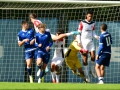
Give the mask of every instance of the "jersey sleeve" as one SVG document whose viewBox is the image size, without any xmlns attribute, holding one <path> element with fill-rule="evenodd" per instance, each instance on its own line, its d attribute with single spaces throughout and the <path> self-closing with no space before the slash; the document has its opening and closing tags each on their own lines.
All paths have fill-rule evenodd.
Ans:
<svg viewBox="0 0 120 90">
<path fill-rule="evenodd" d="M 37 20 L 35 20 L 34 23 L 35 26 L 38 27 L 38 25 L 42 23 L 41 21 Z"/>
<path fill-rule="evenodd" d="M 79 44 L 81 43 L 81 35 L 80 34 L 76 36 L 76 38 Z"/>
<path fill-rule="evenodd" d="M 21 42 L 22 40 L 22 39 L 19 34 L 19 32 L 17 36 L 18 42 Z"/>
<path fill-rule="evenodd" d="M 78 27 L 78 31 L 81 32 L 83 28 L 83 26 L 82 21 L 81 21 Z"/>
<path fill-rule="evenodd" d="M 78 50 L 79 50 L 81 49 L 82 48 L 77 45 L 77 41 L 73 41 L 72 45 Z"/>
<path fill-rule="evenodd" d="M 50 33 L 49 34 L 49 46 L 51 47 L 53 45 L 53 41 Z"/>
<path fill-rule="evenodd" d="M 95 30 L 95 22 L 92 28 L 92 30 Z"/>
<path fill-rule="evenodd" d="M 100 56 L 104 47 L 104 46 L 103 43 L 104 45 L 104 40 L 102 39 L 104 39 L 102 35 L 100 36 L 99 47 L 98 52 L 98 56 Z"/>
</svg>

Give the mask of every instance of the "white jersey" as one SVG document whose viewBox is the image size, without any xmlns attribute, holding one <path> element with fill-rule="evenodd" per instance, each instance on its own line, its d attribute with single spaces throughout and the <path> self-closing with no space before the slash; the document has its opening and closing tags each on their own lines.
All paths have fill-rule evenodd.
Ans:
<svg viewBox="0 0 120 90">
<path fill-rule="evenodd" d="M 60 39 L 62 40 L 58 40 L 54 42 L 55 46 L 55 49 L 53 58 L 58 57 L 62 57 L 63 59 L 63 54 L 62 56 L 63 53 L 62 48 L 63 48 L 64 48 L 65 40 L 66 39 Z M 52 34 L 51 34 L 52 38 L 56 36 Z M 62 47 L 62 44 L 64 46 Z"/>
<path fill-rule="evenodd" d="M 42 23 L 40 20 L 35 20 L 34 23 L 34 28 L 37 34 L 38 31 L 39 33 L 38 25 Z M 49 28 L 48 30 L 47 28 L 46 31 L 50 32 Z"/>
<path fill-rule="evenodd" d="M 34 28 L 37 34 L 38 31 L 39 33 L 38 25 L 42 23 L 40 20 L 35 20 L 34 23 Z"/>
<path fill-rule="evenodd" d="M 82 20 L 84 21 L 81 21 L 79 25 L 78 30 L 78 31 L 82 34 L 77 36 L 78 42 L 79 43 L 88 42 L 88 43 L 92 41 L 94 35 L 94 38 L 96 36 L 95 31 L 95 23 L 93 21 L 89 22 L 86 20 Z"/>
</svg>

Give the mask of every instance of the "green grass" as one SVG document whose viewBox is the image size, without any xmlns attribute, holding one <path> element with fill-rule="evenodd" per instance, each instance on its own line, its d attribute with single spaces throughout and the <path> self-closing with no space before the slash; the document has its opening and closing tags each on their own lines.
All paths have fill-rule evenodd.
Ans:
<svg viewBox="0 0 120 90">
<path fill-rule="evenodd" d="M 15 83 L 5 82 L 1 82 L 0 85 L 0 89 L 3 90 L 10 90 L 8 89 L 15 90 L 21 90 L 19 89 L 26 90 L 24 89 L 28 90 L 32 89 L 33 90 L 120 90 L 120 84 L 105 84 L 101 85 L 95 84 L 88 84 L 74 83 L 62 83 L 58 84 L 46 83 L 39 83 L 41 84 L 35 83 L 30 84 L 32 83 Z"/>
</svg>

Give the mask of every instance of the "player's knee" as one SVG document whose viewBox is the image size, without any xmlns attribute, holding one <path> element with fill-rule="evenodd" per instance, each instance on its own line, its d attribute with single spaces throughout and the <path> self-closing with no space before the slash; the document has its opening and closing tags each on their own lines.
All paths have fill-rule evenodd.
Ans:
<svg viewBox="0 0 120 90">
<path fill-rule="evenodd" d="M 87 60 L 86 62 L 85 60 L 83 63 L 84 66 L 87 66 L 88 64 Z"/>
</svg>

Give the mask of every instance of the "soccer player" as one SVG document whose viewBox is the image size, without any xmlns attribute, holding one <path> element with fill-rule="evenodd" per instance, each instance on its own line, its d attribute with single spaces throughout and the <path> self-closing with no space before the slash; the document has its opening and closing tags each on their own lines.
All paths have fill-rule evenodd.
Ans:
<svg viewBox="0 0 120 90">
<path fill-rule="evenodd" d="M 91 12 L 87 12 L 86 17 L 86 19 L 80 22 L 78 29 L 78 30 L 81 34 L 77 36 L 78 43 L 80 47 L 83 47 L 86 51 L 87 49 L 90 54 L 91 58 L 91 70 L 90 71 L 93 77 L 96 78 L 97 77 L 95 71 L 95 50 L 93 41 L 93 37 L 97 38 L 95 39 L 99 39 L 99 38 L 95 33 L 95 22 L 92 21 L 93 13 Z M 88 58 L 88 54 L 82 54 L 84 67 L 86 77 L 89 83 L 90 81 L 90 79 L 88 73 L 88 64 L 87 60 Z"/>
<path fill-rule="evenodd" d="M 67 66 L 71 69 L 74 74 L 79 76 L 86 82 L 87 82 L 84 75 L 84 71 L 82 70 L 82 66 L 79 60 L 77 55 L 79 51 L 83 53 L 87 53 L 88 51 L 84 49 L 82 49 L 82 48 L 78 46 L 78 40 L 77 42 L 76 37 L 75 35 L 75 40 L 71 43 L 68 50 L 65 55 L 65 61 Z M 78 70 L 80 72 L 77 72 L 77 68 Z"/>
<path fill-rule="evenodd" d="M 40 67 L 42 63 L 43 63 L 39 77 L 38 82 L 39 83 L 41 83 L 42 78 L 45 74 L 45 70 L 47 65 L 49 61 L 50 55 L 50 47 L 52 46 L 53 42 L 51 37 L 50 32 L 45 31 L 46 27 L 46 25 L 41 23 L 38 27 L 39 31 L 36 35 L 36 44 L 38 44 L 38 48 L 39 47 L 37 51 L 37 62 L 36 60 L 38 68 Z"/>
<path fill-rule="evenodd" d="M 111 55 L 111 47 L 112 41 L 111 34 L 106 31 L 107 29 L 107 25 L 106 24 L 102 24 L 100 28 L 101 32 L 99 43 L 99 47 L 98 54 L 96 56 L 96 66 L 95 67 L 99 82 L 97 83 L 99 84 L 103 84 L 104 82 L 103 81 L 105 73 L 105 66 L 109 66 Z"/>
<path fill-rule="evenodd" d="M 22 21 L 22 29 L 18 34 L 18 45 L 20 46 L 24 45 L 25 49 L 25 57 L 27 65 L 27 70 L 29 75 L 30 83 L 33 83 L 33 79 L 32 75 L 31 71 L 32 72 L 31 68 L 32 60 L 33 60 L 35 47 L 34 42 L 35 42 L 34 35 L 34 30 L 30 29 L 29 30 L 29 25 L 27 21 Z"/>
<path fill-rule="evenodd" d="M 52 81 L 54 83 L 59 83 L 59 79 L 60 75 L 59 76 L 60 72 L 59 69 L 60 71 L 60 65 L 61 67 L 63 60 L 64 62 L 64 52 L 63 51 L 65 43 L 65 39 L 63 37 L 62 39 L 56 40 L 54 40 L 55 48 L 54 55 L 52 59 L 51 65 L 51 69 Z M 56 36 L 59 36 L 59 35 L 64 33 L 65 32 L 61 29 L 57 29 L 59 30 L 56 32 Z M 55 35 L 52 35 L 52 39 L 53 37 L 54 39 Z M 56 80 L 55 78 L 56 76 Z"/>
</svg>

